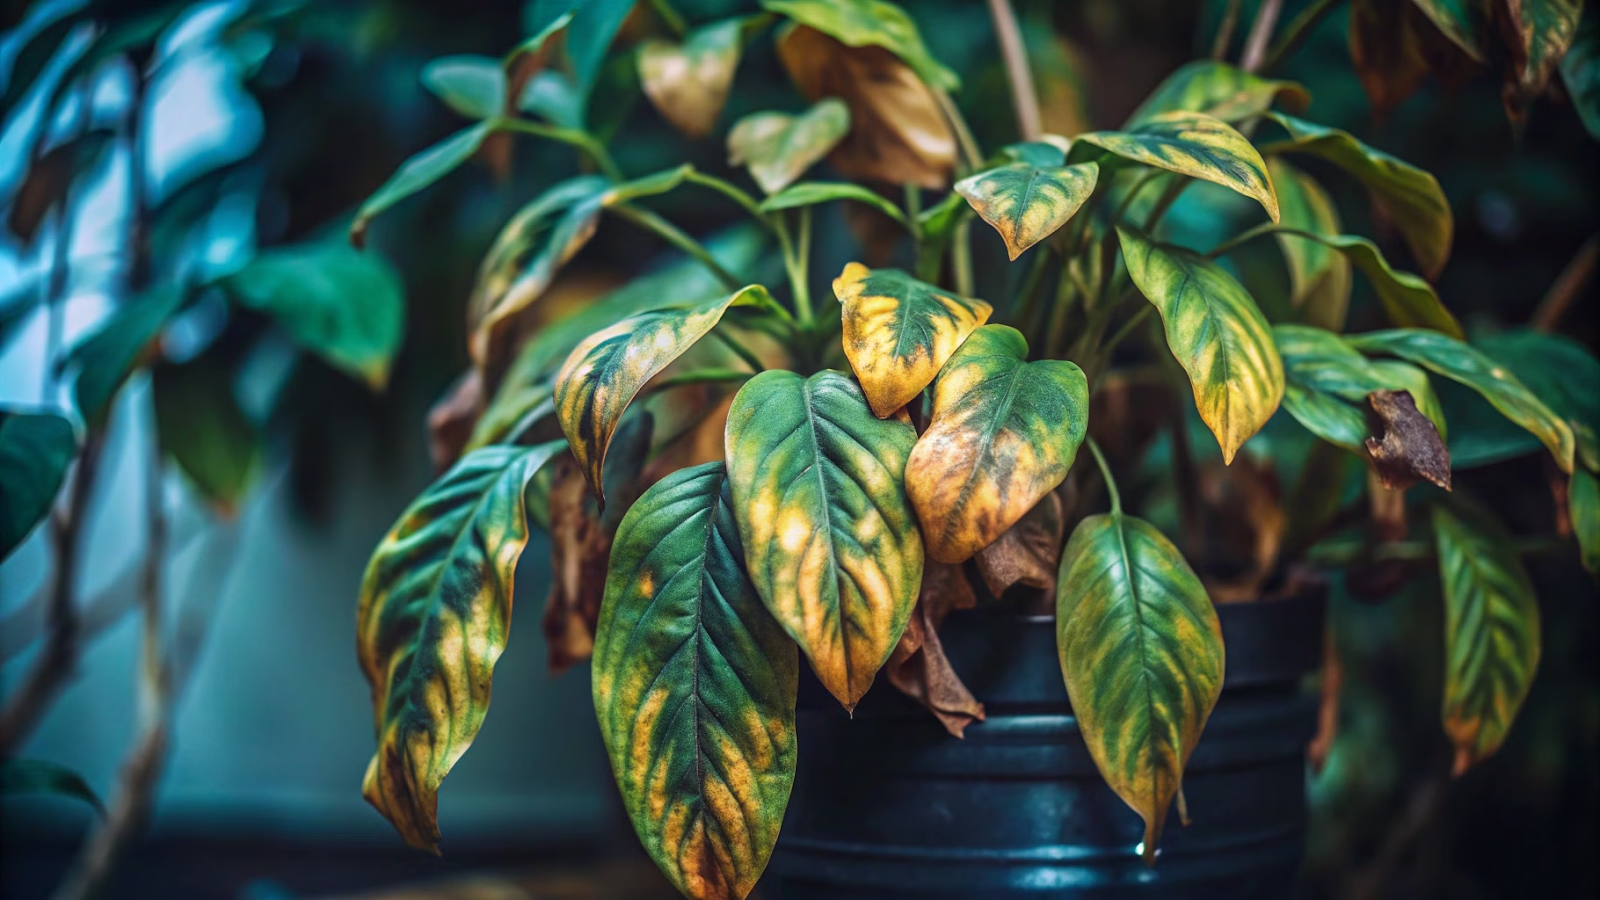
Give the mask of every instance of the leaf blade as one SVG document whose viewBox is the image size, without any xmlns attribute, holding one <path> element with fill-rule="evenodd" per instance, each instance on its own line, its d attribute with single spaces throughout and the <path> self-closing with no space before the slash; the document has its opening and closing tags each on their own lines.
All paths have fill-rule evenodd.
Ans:
<svg viewBox="0 0 1600 900">
<path fill-rule="evenodd" d="M 0 408 L 0 561 L 9 556 L 47 515 L 77 450 L 77 442 L 72 423 L 62 416 L 46 413 L 26 413 Z"/>
<path fill-rule="evenodd" d="M 1087 161 L 1090 155 L 1076 150 L 1077 146 L 1092 146 L 1127 160 L 1218 184 L 1259 202 L 1273 222 L 1279 222 L 1280 212 L 1277 198 L 1263 158 L 1244 136 L 1223 121 L 1203 114 L 1178 111 L 1154 115 L 1124 132 L 1088 132 L 1076 138 L 1068 162 Z"/>
<path fill-rule="evenodd" d="M 1098 165 L 1092 162 L 1068 166 L 1039 167 L 1024 161 L 977 173 L 957 183 L 953 189 L 969 202 L 974 210 L 1000 234 L 1012 259 L 1058 230 L 1077 212 L 1093 193 L 1098 177 Z"/>
</svg>

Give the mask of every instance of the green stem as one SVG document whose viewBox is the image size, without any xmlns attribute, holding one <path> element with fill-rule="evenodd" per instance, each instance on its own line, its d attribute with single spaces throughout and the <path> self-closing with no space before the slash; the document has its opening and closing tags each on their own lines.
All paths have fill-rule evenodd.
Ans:
<svg viewBox="0 0 1600 900">
<path fill-rule="evenodd" d="M 1157 308 L 1152 304 L 1147 304 L 1126 320 L 1122 326 L 1101 344 L 1101 351 L 1108 362 L 1111 354 L 1118 345 L 1138 328 L 1143 322 Z"/>
<path fill-rule="evenodd" d="M 651 384 L 654 390 L 663 390 L 683 386 L 690 386 L 711 383 L 721 383 L 747 380 L 753 376 L 751 372 L 733 369 L 705 369 L 678 374 L 658 379 Z M 719 332 L 712 332 L 720 338 L 727 339 Z"/>
<path fill-rule="evenodd" d="M 728 334 L 722 328 L 714 329 L 712 334 L 724 344 L 756 373 L 765 371 L 765 367 L 756 355 L 735 338 Z"/>
<path fill-rule="evenodd" d="M 495 121 L 494 126 L 497 130 L 509 131 L 547 139 L 570 145 L 584 152 L 608 178 L 619 181 L 624 180 L 624 175 L 602 143 L 592 135 L 580 130 L 556 127 L 517 118 L 502 118 Z"/>
<path fill-rule="evenodd" d="M 920 187 L 913 183 L 907 182 L 903 185 L 907 217 L 907 227 L 911 234 L 917 249 L 920 253 L 922 238 L 922 231 L 920 217 L 922 209 Z"/>
<path fill-rule="evenodd" d="M 722 282 L 729 291 L 738 290 L 744 284 L 742 279 L 725 269 L 706 248 L 692 237 L 659 215 L 649 210 L 624 203 L 609 207 L 610 211 L 640 227 L 657 235 L 695 259 Z"/>
<path fill-rule="evenodd" d="M 1154 230 L 1169 209 L 1193 181 L 1191 177 L 1180 177 L 1173 182 L 1162 195 L 1150 212 L 1143 229 L 1149 235 L 1154 236 Z"/>
<path fill-rule="evenodd" d="M 968 171 L 977 171 L 983 169 L 984 157 L 969 127 L 954 101 L 947 91 L 938 87 L 934 92 L 937 101 L 956 134 Z"/>
<path fill-rule="evenodd" d="M 1205 255 L 1209 258 L 1215 259 L 1256 238 L 1279 231 L 1279 227 L 1269 222 L 1255 226 L 1224 241 L 1209 251 Z"/>
<path fill-rule="evenodd" d="M 805 269 L 799 262 L 796 247 L 788 225 L 785 211 L 779 210 L 772 212 L 770 220 L 780 246 L 791 293 L 799 323 L 804 327 L 809 326 L 813 318 Z"/>
<path fill-rule="evenodd" d="M 1288 54 L 1294 51 L 1316 27 L 1326 15 L 1342 2 L 1342 0 L 1312 0 L 1314 1 L 1290 22 L 1259 68 L 1259 73 L 1264 74 L 1271 72 L 1284 61 Z"/>
<path fill-rule="evenodd" d="M 1133 201 L 1145 185 L 1152 182 L 1162 175 L 1166 174 L 1166 170 L 1152 168 L 1146 172 L 1130 187 L 1115 211 L 1112 218 L 1113 225 L 1123 220 L 1130 208 Z"/>
<path fill-rule="evenodd" d="M 1092 437 L 1086 437 L 1085 442 L 1089 448 L 1098 466 L 1107 489 L 1110 500 L 1112 514 L 1121 515 L 1122 509 L 1120 495 L 1109 465 L 1098 444 Z"/>
<path fill-rule="evenodd" d="M 974 279 L 971 254 L 970 229 L 971 218 L 963 218 L 954 227 L 952 251 L 952 265 L 957 293 L 969 297 L 974 294 Z"/>
<path fill-rule="evenodd" d="M 1228 48 L 1240 13 L 1241 0 L 1228 0 L 1223 18 L 1213 42 L 1211 50 L 1211 59 L 1221 61 L 1226 57 Z"/>
<path fill-rule="evenodd" d="M 1036 253 L 1024 280 L 1008 305 L 1008 319 L 1021 319 L 1021 311 L 1031 308 L 1033 299 L 1049 262 L 1050 254 L 1042 250 Z"/>
<path fill-rule="evenodd" d="M 749 194 L 738 187 L 722 179 L 695 169 L 690 169 L 684 178 L 688 182 L 712 189 L 732 199 L 770 230 L 773 226 L 764 213 L 760 210 L 758 202 Z"/>
<path fill-rule="evenodd" d="M 668 0 L 649 0 L 650 6 L 667 27 L 681 40 L 687 34 L 688 28 L 685 20 L 681 14 L 673 8 Z"/>
</svg>

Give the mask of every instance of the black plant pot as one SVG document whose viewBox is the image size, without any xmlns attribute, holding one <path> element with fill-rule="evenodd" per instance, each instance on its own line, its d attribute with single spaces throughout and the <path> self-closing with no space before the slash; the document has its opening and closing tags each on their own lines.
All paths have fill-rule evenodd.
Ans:
<svg viewBox="0 0 1600 900">
<path fill-rule="evenodd" d="M 965 739 L 953 738 L 927 713 L 885 683 L 875 685 L 850 719 L 813 679 L 802 681 L 799 720 L 799 770 L 781 836 L 759 894 L 766 900 L 1085 898 L 1283 898 L 1289 896 L 1300 863 L 1307 818 L 1305 748 L 1315 729 L 1318 701 L 1303 690 L 1303 679 L 1321 660 L 1324 592 L 1318 588 L 1290 598 L 1219 607 L 1227 655 L 1224 689 L 1183 780 L 1193 824 L 1184 827 L 1172 811 L 1154 869 L 1140 859 L 1143 821 L 1101 781 L 1072 714 L 1056 659 L 1054 619 L 981 611 L 957 613 L 940 629 L 943 645 L 956 670 L 987 708 L 988 720 L 968 727 Z"/>
</svg>

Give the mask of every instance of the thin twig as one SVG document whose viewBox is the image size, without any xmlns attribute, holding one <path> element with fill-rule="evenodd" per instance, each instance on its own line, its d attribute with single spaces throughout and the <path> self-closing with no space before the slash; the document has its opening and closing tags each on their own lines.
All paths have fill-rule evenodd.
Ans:
<svg viewBox="0 0 1600 900">
<path fill-rule="evenodd" d="M 1241 0 L 1229 0 L 1211 49 L 1211 59 L 1220 61 L 1225 58 L 1239 17 Z"/>
<path fill-rule="evenodd" d="M 976 171 L 982 169 L 984 160 L 981 150 L 964 117 L 948 92 L 941 88 L 933 89 L 935 97 L 956 135 L 968 171 Z"/>
<path fill-rule="evenodd" d="M 1554 330 L 1561 318 L 1587 285 L 1600 258 L 1600 233 L 1585 241 L 1554 282 L 1535 310 L 1530 323 L 1534 329 L 1545 332 Z"/>
<path fill-rule="evenodd" d="M 1009 80 L 1018 124 L 1019 134 L 1024 141 L 1036 141 L 1042 136 L 1041 116 L 1035 87 L 1027 59 L 1026 50 L 1016 16 L 1009 0 L 989 0 L 988 6 Z"/>
<path fill-rule="evenodd" d="M 1263 0 L 1241 55 L 1240 67 L 1246 71 L 1255 72 L 1264 61 L 1268 44 L 1282 9 L 1282 0 Z"/>
</svg>

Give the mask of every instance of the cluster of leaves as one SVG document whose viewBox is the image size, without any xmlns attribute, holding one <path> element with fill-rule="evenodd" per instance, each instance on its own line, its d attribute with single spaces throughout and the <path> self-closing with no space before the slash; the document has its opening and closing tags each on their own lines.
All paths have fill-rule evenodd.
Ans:
<svg viewBox="0 0 1600 900">
<path fill-rule="evenodd" d="M 930 55 L 909 15 L 883 0 L 763 0 L 763 13 L 689 27 L 661 3 L 636 13 L 636 31 L 659 32 L 630 50 L 644 92 L 666 120 L 693 137 L 715 132 L 745 44 L 767 31 L 807 108 L 753 112 L 727 129 L 727 154 L 761 193 L 688 165 L 630 179 L 593 128 L 592 77 L 633 7 L 630 2 L 536 2 L 529 40 L 502 60 L 454 57 L 431 66 L 423 83 L 476 124 L 410 159 L 368 202 L 355 226 L 475 157 L 493 165 L 492 138 L 523 133 L 573 146 L 594 171 L 557 183 L 516 212 L 487 253 L 467 305 L 472 367 L 432 419 L 443 475 L 409 507 L 373 555 L 361 592 L 359 656 L 374 692 L 379 743 L 363 791 L 414 846 L 437 849 L 437 787 L 480 728 L 511 611 L 513 570 L 534 522 L 550 530 L 555 575 L 545 619 L 555 669 L 592 653 L 594 705 L 622 795 L 641 840 L 671 881 L 690 897 L 745 897 L 771 854 L 793 779 L 798 656 L 846 709 L 853 709 L 880 674 L 927 705 L 957 735 L 984 712 L 940 653 L 937 630 L 947 612 L 977 603 L 971 572 L 997 597 L 1017 585 L 1053 591 L 1064 684 L 1104 779 L 1145 820 L 1148 861 L 1224 679 L 1224 650 L 1211 585 L 1155 525 L 1126 512 L 1096 431 L 1126 468 L 1149 448 L 1093 409 L 1141 366 L 1183 384 L 1230 473 L 1256 467 L 1243 447 L 1281 409 L 1318 439 L 1366 463 L 1391 509 L 1418 482 L 1451 488 L 1447 430 L 1431 379 L 1461 382 L 1537 439 L 1570 478 L 1573 526 L 1591 563 L 1596 552 L 1594 404 L 1542 386 L 1556 355 L 1594 360 L 1558 337 L 1519 335 L 1522 352 L 1471 345 L 1431 283 L 1449 259 L 1454 219 L 1435 178 L 1342 132 L 1291 116 L 1310 101 L 1303 88 L 1209 61 L 1175 71 L 1119 130 L 1043 137 L 983 155 L 949 97 L 960 81 Z M 1538 664 L 1539 621 L 1527 575 L 1500 525 L 1425 488 L 1448 613 L 1444 724 L 1464 767 L 1493 753 L 1509 728 Z M 523 323 L 608 213 L 657 235 L 687 256 L 529 334 Z M 836 313 L 813 304 L 811 259 L 813 209 L 838 200 L 874 211 L 901 230 L 910 271 L 851 261 L 832 280 Z M 1160 240 L 1163 214 L 1197 181 L 1226 188 L 1258 204 L 1267 219 L 1202 252 Z M 1386 211 L 1422 274 L 1400 271 L 1372 240 L 1345 234 L 1325 189 L 1293 160 L 1312 156 L 1363 184 Z M 701 244 L 643 202 L 681 187 L 715 191 L 754 221 Z M 1004 303 L 972 298 L 972 218 L 988 223 L 1029 273 Z M 1272 322 L 1224 259 L 1248 242 L 1269 237 L 1280 246 L 1291 282 Z M 1394 328 L 1342 336 L 1357 269 Z M 1111 509 L 1085 516 L 1087 473 L 1077 457 L 1087 442 Z M 788 285 L 770 289 L 757 278 L 769 238 L 777 243 Z M 1245 595 L 1256 595 L 1280 562 L 1269 547 Z M 850 181 L 806 180 L 821 161 Z"/>
</svg>

